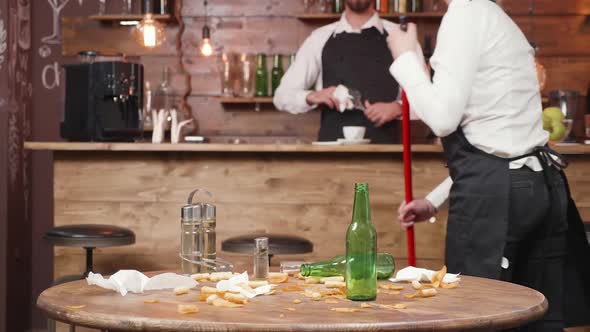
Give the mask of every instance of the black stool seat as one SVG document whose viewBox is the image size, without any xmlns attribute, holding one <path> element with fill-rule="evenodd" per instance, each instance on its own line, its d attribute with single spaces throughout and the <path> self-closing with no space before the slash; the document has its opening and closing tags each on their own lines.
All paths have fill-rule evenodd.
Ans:
<svg viewBox="0 0 590 332">
<path fill-rule="evenodd" d="M 91 248 L 120 246 L 129 245 L 135 243 L 135 233 L 129 229 L 121 227 L 109 225 L 87 224 L 82 225 L 72 225 L 56 227 L 46 232 L 44 238 L 56 246 L 65 246 Z"/>
<path fill-rule="evenodd" d="M 247 235 L 230 238 L 222 242 L 222 250 L 224 251 L 236 253 L 245 253 L 250 254 L 254 252 L 255 246 L 254 239 L 258 237 L 267 237 L 269 240 L 269 255 L 298 254 L 313 253 L 313 244 L 308 240 L 304 238 L 295 236 L 286 235 L 260 234 L 258 235 Z"/>
</svg>

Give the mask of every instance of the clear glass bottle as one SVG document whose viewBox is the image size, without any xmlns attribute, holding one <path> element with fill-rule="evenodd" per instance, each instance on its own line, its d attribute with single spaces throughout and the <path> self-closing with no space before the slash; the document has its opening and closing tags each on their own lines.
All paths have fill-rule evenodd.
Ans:
<svg viewBox="0 0 590 332">
<path fill-rule="evenodd" d="M 255 239 L 255 250 L 253 260 L 253 270 L 254 278 L 260 280 L 268 278 L 269 268 L 269 243 L 267 237 L 261 237 Z"/>
<path fill-rule="evenodd" d="M 368 183 L 356 183 L 355 190 L 354 203 L 352 221 L 347 231 L 346 238 L 346 297 L 351 300 L 366 301 L 375 300 L 377 292 L 377 276 L 376 269 L 377 247 L 377 237 L 375 228 L 371 222 L 371 217 L 369 200 Z"/>
<path fill-rule="evenodd" d="M 157 110 L 164 109 L 169 111 L 175 107 L 174 95 L 173 90 L 171 86 L 170 79 L 170 72 L 167 66 L 163 68 L 162 77 L 162 81 L 155 92 L 154 108 Z"/>
</svg>

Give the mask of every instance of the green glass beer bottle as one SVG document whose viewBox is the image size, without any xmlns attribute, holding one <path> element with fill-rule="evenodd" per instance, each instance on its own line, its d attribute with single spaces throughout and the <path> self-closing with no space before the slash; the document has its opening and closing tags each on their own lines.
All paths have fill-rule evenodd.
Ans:
<svg viewBox="0 0 590 332">
<path fill-rule="evenodd" d="M 368 188 L 368 183 L 357 183 L 355 186 L 355 192 L 352 221 L 348 229 L 346 236 L 346 278 L 347 298 L 351 300 L 367 301 L 376 299 L 377 289 L 376 258 L 377 254 L 377 240 L 376 231 L 371 222 Z"/>
<path fill-rule="evenodd" d="M 301 275 L 305 277 L 311 276 L 312 277 L 320 277 L 345 276 L 346 270 L 346 256 L 340 255 L 329 260 L 308 264 L 301 264 L 300 271 Z M 390 278 L 395 271 L 395 264 L 394 257 L 388 253 L 379 252 L 377 255 L 376 267 L 377 278 L 382 280 Z"/>
<path fill-rule="evenodd" d="M 271 82 L 272 86 L 271 90 L 272 92 L 271 96 L 274 96 L 276 90 L 280 84 L 283 74 L 283 69 L 281 61 L 281 55 L 277 54 L 274 57 L 273 66 L 271 74 Z"/>
<path fill-rule="evenodd" d="M 268 96 L 268 73 L 266 63 L 266 56 L 263 54 L 258 54 L 257 59 L 257 64 L 255 76 L 255 97 L 264 97 Z"/>
</svg>

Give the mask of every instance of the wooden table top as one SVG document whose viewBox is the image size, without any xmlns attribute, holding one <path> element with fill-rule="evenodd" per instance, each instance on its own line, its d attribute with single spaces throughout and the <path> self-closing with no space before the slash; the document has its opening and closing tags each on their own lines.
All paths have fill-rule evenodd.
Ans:
<svg viewBox="0 0 590 332">
<path fill-rule="evenodd" d="M 517 285 L 493 280 L 464 276 L 459 287 L 455 289 L 440 289 L 436 297 L 407 299 L 403 296 L 414 292 L 410 285 L 405 285 L 400 295 L 385 294 L 381 289 L 375 304 L 407 304 L 407 309 L 397 310 L 377 308 L 362 309 L 358 312 L 346 313 L 334 312 L 330 308 L 360 308 L 361 303 L 339 299 L 337 304 L 328 304 L 323 301 L 314 301 L 297 292 L 279 292 L 275 295 L 257 297 L 241 308 L 231 308 L 215 307 L 198 301 L 199 290 L 202 285 L 213 285 L 202 283 L 186 295 L 175 296 L 171 290 L 151 291 L 141 294 L 129 294 L 124 297 L 115 292 L 94 286 L 88 286 L 85 280 L 67 283 L 47 289 L 39 296 L 37 304 L 49 317 L 66 323 L 111 331 L 319 331 L 417 331 L 445 330 L 449 331 L 470 330 L 496 330 L 514 327 L 540 319 L 547 309 L 547 302 L 542 294 L 534 290 Z M 177 312 L 177 304 L 196 304 L 201 312 L 185 316 Z M 143 302 L 147 299 L 158 299 L 159 303 L 149 304 Z M 302 304 L 293 304 L 294 299 L 300 299 Z M 290 278 L 289 284 L 297 284 L 294 279 Z M 285 309 L 294 307 L 295 311 Z"/>
</svg>

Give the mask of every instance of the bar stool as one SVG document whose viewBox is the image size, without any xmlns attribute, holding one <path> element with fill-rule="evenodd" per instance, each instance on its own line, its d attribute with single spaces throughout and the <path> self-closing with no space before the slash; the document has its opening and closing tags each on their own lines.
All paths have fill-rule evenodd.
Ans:
<svg viewBox="0 0 590 332">
<path fill-rule="evenodd" d="M 275 255 L 292 254 L 303 254 L 313 252 L 313 246 L 312 242 L 304 238 L 296 236 L 286 235 L 260 234 L 258 235 L 247 235 L 230 238 L 227 239 L 222 242 L 222 250 L 227 252 L 251 254 L 255 249 L 255 244 L 254 239 L 260 237 L 267 237 L 269 240 L 269 260 Z"/>
<path fill-rule="evenodd" d="M 86 267 L 85 272 L 81 275 L 73 275 L 61 277 L 53 282 L 53 286 L 66 282 L 83 279 L 93 270 L 93 250 L 96 248 L 101 248 L 130 245 L 135 243 L 135 233 L 129 229 L 121 227 L 109 225 L 87 224 L 81 225 L 72 225 L 55 227 L 45 233 L 44 238 L 54 246 L 80 247 L 86 251 Z M 55 331 L 55 322 L 49 319 L 48 330 L 51 332 Z M 70 331 L 75 331 L 75 326 L 70 326 Z"/>
</svg>

